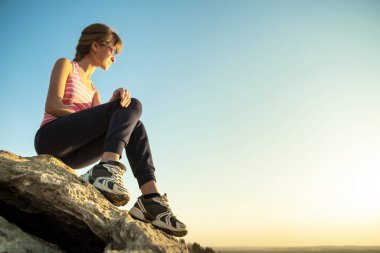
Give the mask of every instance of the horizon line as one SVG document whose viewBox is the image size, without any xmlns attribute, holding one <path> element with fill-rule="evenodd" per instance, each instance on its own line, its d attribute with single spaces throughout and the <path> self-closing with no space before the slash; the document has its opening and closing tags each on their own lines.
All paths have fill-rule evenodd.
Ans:
<svg viewBox="0 0 380 253">
<path fill-rule="evenodd" d="M 202 247 L 221 248 L 248 248 L 252 249 L 253 248 L 262 249 L 285 248 L 339 248 L 351 247 L 354 248 L 380 248 L 380 244 L 378 245 L 351 245 L 347 244 L 349 245 L 326 245 L 298 246 L 205 246 L 201 245 Z"/>
</svg>

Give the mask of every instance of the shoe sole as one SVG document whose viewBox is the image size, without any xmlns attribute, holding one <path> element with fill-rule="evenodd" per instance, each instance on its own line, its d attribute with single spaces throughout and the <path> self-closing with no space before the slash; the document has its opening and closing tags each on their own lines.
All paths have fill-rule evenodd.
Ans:
<svg viewBox="0 0 380 253">
<path fill-rule="evenodd" d="M 109 202 L 116 206 L 122 206 L 126 205 L 129 201 L 130 200 L 130 196 L 128 195 L 116 195 L 103 190 L 95 187 Z"/>
<path fill-rule="evenodd" d="M 150 223 L 155 227 L 171 235 L 178 237 L 184 237 L 188 232 L 187 230 L 181 231 L 169 230 L 171 229 L 161 226 L 162 222 L 156 219 L 152 221 L 150 221 L 147 219 L 146 219 L 144 214 L 137 208 L 133 207 L 129 212 L 130 216 L 135 219 L 145 222 Z"/>
<path fill-rule="evenodd" d="M 116 206 L 123 206 L 125 205 L 129 202 L 130 198 L 130 194 L 120 195 L 113 194 L 97 187 L 95 186 L 91 183 L 84 179 L 83 175 L 79 177 L 83 182 L 91 184 L 94 188 L 98 190 L 110 203 Z M 96 181 L 90 176 L 89 176 L 89 180 Z"/>
</svg>

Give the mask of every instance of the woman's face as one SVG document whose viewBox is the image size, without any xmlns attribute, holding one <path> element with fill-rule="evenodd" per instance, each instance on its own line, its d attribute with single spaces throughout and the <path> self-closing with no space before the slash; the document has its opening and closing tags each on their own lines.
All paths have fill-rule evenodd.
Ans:
<svg viewBox="0 0 380 253">
<path fill-rule="evenodd" d="M 110 43 L 108 44 L 97 44 L 100 46 L 96 49 L 98 49 L 95 54 L 95 58 L 97 61 L 97 66 L 103 69 L 103 70 L 107 70 L 112 64 L 114 61 L 115 63 L 115 46 L 114 46 Z"/>
</svg>

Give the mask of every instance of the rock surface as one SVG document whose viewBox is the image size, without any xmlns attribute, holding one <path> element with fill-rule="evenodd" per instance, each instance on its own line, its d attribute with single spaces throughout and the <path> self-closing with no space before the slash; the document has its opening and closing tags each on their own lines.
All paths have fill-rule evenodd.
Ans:
<svg viewBox="0 0 380 253">
<path fill-rule="evenodd" d="M 51 251 L 46 250 L 40 252 L 62 252 L 58 250 L 69 252 L 103 252 L 108 253 L 131 252 L 135 253 L 142 252 L 187 252 L 185 241 L 179 241 L 175 238 L 155 228 L 149 224 L 132 219 L 126 210 L 120 210 L 105 199 L 92 185 L 82 182 L 77 176 L 75 171 L 54 157 L 47 155 L 43 155 L 32 157 L 21 157 L 6 151 L 0 151 L 0 215 L 6 219 L 5 224 L 13 223 L 27 233 L 31 234 L 30 238 L 37 241 L 42 240 L 57 245 L 45 244 L 46 247 L 50 247 Z M 0 236 L 0 240 L 5 240 L 13 237 L 3 232 Z M 7 249 L 2 249 L 2 252 L 7 252 Z"/>
<path fill-rule="evenodd" d="M 16 253 L 33 252 L 56 253 L 64 253 L 57 246 L 42 240 L 26 233 L 19 228 L 15 225 L 10 223 L 2 217 L 0 217 L 0 252 L 5 253 L 3 252 Z"/>
</svg>

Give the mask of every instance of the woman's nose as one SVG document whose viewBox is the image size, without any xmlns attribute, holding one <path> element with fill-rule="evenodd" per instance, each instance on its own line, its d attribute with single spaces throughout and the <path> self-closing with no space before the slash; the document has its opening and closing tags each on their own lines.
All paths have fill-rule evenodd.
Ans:
<svg viewBox="0 0 380 253">
<path fill-rule="evenodd" d="M 111 60 L 114 64 L 115 61 L 115 58 L 116 57 L 112 56 L 111 59 Z"/>
</svg>

